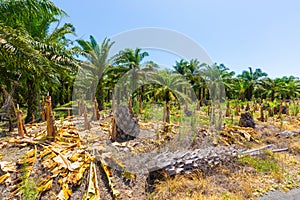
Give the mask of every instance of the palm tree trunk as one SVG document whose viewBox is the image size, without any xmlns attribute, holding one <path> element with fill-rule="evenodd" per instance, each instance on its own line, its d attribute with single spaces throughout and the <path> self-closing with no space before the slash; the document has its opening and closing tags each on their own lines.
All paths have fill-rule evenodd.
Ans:
<svg viewBox="0 0 300 200">
<path fill-rule="evenodd" d="M 168 101 L 166 101 L 165 110 L 165 118 L 164 122 L 170 123 L 170 102 Z"/>
<path fill-rule="evenodd" d="M 104 103 L 103 92 L 104 94 L 102 86 L 99 84 L 97 88 L 97 90 L 96 94 L 99 107 L 99 109 L 100 111 L 104 109 Z"/>
<path fill-rule="evenodd" d="M 132 95 L 130 95 L 128 105 L 129 112 L 133 115 L 134 115 L 133 108 L 132 109 L 132 104 L 133 98 L 132 100 Z"/>
<path fill-rule="evenodd" d="M 165 117 L 164 122 L 170 123 L 170 99 L 169 92 L 166 93 L 166 97 L 165 112 Z"/>
<path fill-rule="evenodd" d="M 202 92 L 201 94 L 201 88 L 199 88 L 198 91 L 198 98 L 197 109 L 199 112 L 201 105 L 201 96 Z"/>
<path fill-rule="evenodd" d="M 144 86 L 142 85 L 140 90 L 139 93 L 141 94 L 138 95 L 139 101 L 139 114 L 142 113 L 143 105 L 143 100 Z"/>
<path fill-rule="evenodd" d="M 36 116 L 38 104 L 37 93 L 38 95 L 37 87 L 34 81 L 29 79 L 27 81 L 27 85 L 29 89 L 28 89 L 27 106 L 27 115 L 25 119 L 25 123 L 29 123 L 33 120 L 32 117 L 34 115 Z"/>
</svg>

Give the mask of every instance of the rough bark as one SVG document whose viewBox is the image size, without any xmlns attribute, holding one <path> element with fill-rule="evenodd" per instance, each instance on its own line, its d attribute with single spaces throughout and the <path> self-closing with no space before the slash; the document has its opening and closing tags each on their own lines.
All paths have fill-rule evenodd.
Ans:
<svg viewBox="0 0 300 200">
<path fill-rule="evenodd" d="M 46 109 L 47 125 L 47 136 L 50 137 L 55 137 L 57 133 L 57 128 L 55 124 L 55 120 L 52 110 L 52 105 L 51 96 L 47 95 L 46 100 Z"/>
<path fill-rule="evenodd" d="M 244 127 L 248 127 L 255 128 L 255 123 L 253 118 L 249 112 L 248 112 L 241 114 L 241 116 L 239 122 L 239 126 Z"/>
<path fill-rule="evenodd" d="M 89 130 L 91 127 L 90 123 L 88 119 L 87 110 L 85 106 L 84 113 L 84 124 L 85 130 Z"/>
<path fill-rule="evenodd" d="M 24 123 L 22 113 L 22 112 L 18 107 L 16 114 L 17 114 L 18 128 L 18 133 L 20 137 L 24 137 L 25 134 L 27 134 Z"/>
</svg>

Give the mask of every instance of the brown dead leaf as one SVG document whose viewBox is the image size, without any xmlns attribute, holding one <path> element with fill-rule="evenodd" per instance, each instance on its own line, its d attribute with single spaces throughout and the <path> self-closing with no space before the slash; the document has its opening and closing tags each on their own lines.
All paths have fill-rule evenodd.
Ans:
<svg viewBox="0 0 300 200">
<path fill-rule="evenodd" d="M 53 181 L 52 179 L 48 180 L 43 181 L 46 183 L 42 184 L 44 183 L 39 184 L 42 186 L 38 187 L 38 191 L 41 192 L 43 192 L 49 189 L 51 189 Z"/>
<path fill-rule="evenodd" d="M 15 164 L 11 163 L 13 162 L 2 161 L 1 163 L 0 161 L 0 166 L 2 171 L 7 172 L 15 172 L 17 171 L 16 168 Z"/>
<path fill-rule="evenodd" d="M 0 177 L 0 184 L 2 184 L 9 176 L 10 178 L 10 174 L 8 173 L 5 174 L 1 176 Z"/>
</svg>

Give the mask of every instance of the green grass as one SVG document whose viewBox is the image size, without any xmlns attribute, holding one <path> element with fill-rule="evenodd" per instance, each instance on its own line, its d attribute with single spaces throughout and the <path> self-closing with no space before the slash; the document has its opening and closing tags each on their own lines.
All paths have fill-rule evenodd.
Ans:
<svg viewBox="0 0 300 200">
<path fill-rule="evenodd" d="M 278 173 L 280 170 L 280 166 L 276 163 L 272 161 L 268 158 L 267 159 L 263 159 L 256 157 L 254 157 L 250 155 L 246 155 L 239 158 L 239 160 L 242 164 L 250 166 L 254 168 L 259 172 L 266 173 L 274 173 L 272 172 Z"/>
</svg>

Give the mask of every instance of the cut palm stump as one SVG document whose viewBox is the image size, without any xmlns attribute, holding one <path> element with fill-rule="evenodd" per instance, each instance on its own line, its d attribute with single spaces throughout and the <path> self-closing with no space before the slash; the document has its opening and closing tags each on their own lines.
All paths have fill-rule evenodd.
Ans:
<svg viewBox="0 0 300 200">
<path fill-rule="evenodd" d="M 100 119 L 100 115 L 98 107 L 98 103 L 95 97 L 94 102 L 94 110 L 92 119 L 95 120 L 99 120 Z"/>
<path fill-rule="evenodd" d="M 85 106 L 84 111 L 84 129 L 86 130 L 90 130 L 91 126 L 89 121 L 88 118 L 87 112 L 87 108 Z"/>
<path fill-rule="evenodd" d="M 248 127 L 255 128 L 255 123 L 253 118 L 249 112 L 246 112 L 242 114 L 241 115 L 239 122 L 239 126 L 244 127 Z"/>
<path fill-rule="evenodd" d="M 139 124 L 138 123 L 138 119 L 134 117 L 129 108 L 125 106 L 121 106 L 116 109 L 116 113 L 112 119 L 112 124 L 110 133 L 110 137 L 112 141 L 116 141 L 121 142 L 131 140 L 135 138 L 139 134 L 140 130 Z"/>
<path fill-rule="evenodd" d="M 47 95 L 46 100 L 46 110 L 47 126 L 47 136 L 50 137 L 55 137 L 57 132 L 57 128 L 55 124 L 55 121 L 52 109 L 52 105 L 51 96 Z"/>
<path fill-rule="evenodd" d="M 22 111 L 19 109 L 19 105 L 17 105 L 17 110 L 16 115 L 17 113 L 18 128 L 18 132 L 19 136 L 24 137 L 24 134 L 27 134 L 24 124 L 23 118 L 22 115 Z"/>
</svg>

